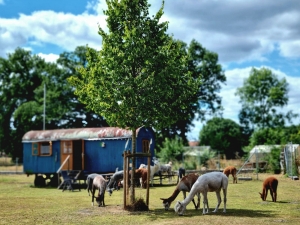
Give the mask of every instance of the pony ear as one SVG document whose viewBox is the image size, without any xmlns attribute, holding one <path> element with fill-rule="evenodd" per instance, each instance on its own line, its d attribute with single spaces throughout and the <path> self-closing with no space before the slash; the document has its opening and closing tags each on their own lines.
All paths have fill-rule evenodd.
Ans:
<svg viewBox="0 0 300 225">
<path fill-rule="evenodd" d="M 181 205 L 181 202 L 179 201 L 176 202 Z"/>
<path fill-rule="evenodd" d="M 165 198 L 160 198 L 161 200 L 165 200 Z"/>
</svg>

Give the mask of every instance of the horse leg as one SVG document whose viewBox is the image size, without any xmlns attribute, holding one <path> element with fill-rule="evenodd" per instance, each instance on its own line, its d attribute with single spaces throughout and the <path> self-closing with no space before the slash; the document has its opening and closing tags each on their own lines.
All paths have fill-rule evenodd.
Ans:
<svg viewBox="0 0 300 225">
<path fill-rule="evenodd" d="M 94 206 L 94 200 L 95 196 L 94 198 L 95 190 L 93 186 L 92 188 L 92 192 L 91 190 L 92 194 L 92 206 Z"/>
<path fill-rule="evenodd" d="M 226 213 L 226 209 L 227 195 L 227 189 L 223 189 L 223 194 L 224 206 L 223 213 Z"/>
<path fill-rule="evenodd" d="M 221 200 L 220 191 L 216 191 L 216 194 L 218 202 L 214 211 L 212 212 L 217 212 L 219 207 L 221 203 Z"/>
<path fill-rule="evenodd" d="M 200 208 L 200 193 L 195 194 L 197 195 L 197 198 L 198 198 L 197 205 L 195 205 L 195 209 L 197 209 Z M 195 203 L 194 203 L 195 204 Z"/>
<path fill-rule="evenodd" d="M 274 201 L 274 194 L 273 196 L 274 193 L 272 189 L 270 189 L 270 193 L 272 200 L 273 203 Z"/>
<path fill-rule="evenodd" d="M 265 194 L 265 199 L 266 201 L 267 197 L 269 189 L 267 187 Z"/>
<path fill-rule="evenodd" d="M 202 195 L 203 193 L 203 215 L 208 213 L 209 211 L 208 201 L 207 196 L 207 192 L 203 192 Z M 207 210 L 205 210 L 206 207 Z"/>
</svg>

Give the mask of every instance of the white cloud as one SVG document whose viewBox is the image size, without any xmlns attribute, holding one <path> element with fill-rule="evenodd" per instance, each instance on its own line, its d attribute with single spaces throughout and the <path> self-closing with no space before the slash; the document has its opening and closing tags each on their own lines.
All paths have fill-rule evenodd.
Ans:
<svg viewBox="0 0 300 225">
<path fill-rule="evenodd" d="M 38 53 L 37 55 L 44 59 L 45 59 L 46 62 L 50 62 L 55 63 L 56 61 L 59 57 L 60 56 L 55 54 L 49 53 L 51 54 Z"/>
<path fill-rule="evenodd" d="M 239 124 L 238 115 L 239 111 L 241 110 L 241 106 L 239 102 L 239 97 L 235 95 L 237 88 L 242 87 L 245 79 L 249 77 L 252 67 L 248 67 L 241 69 L 234 69 L 226 71 L 225 72 L 226 77 L 227 81 L 226 80 L 227 85 L 222 85 L 222 90 L 221 88 L 220 96 L 222 96 L 222 104 L 224 108 L 223 118 L 230 119 L 234 121 Z M 300 88 L 299 90 L 300 84 L 300 78 L 296 77 L 287 76 L 286 74 L 279 70 L 265 66 L 266 68 L 271 69 L 273 73 L 277 75 L 279 79 L 285 78 L 289 85 L 289 90 L 288 94 L 289 98 L 289 104 L 279 111 L 286 113 L 290 110 L 300 115 L 300 107 L 299 109 L 300 101 Z M 190 140 L 198 139 L 200 130 L 201 130 L 204 123 L 195 120 L 193 123 L 195 125 L 187 135 Z M 293 120 L 293 124 L 300 124 L 300 118 Z M 261 67 L 257 68 L 260 69 Z"/>
<path fill-rule="evenodd" d="M 31 45 L 38 45 L 51 44 L 56 45 L 67 51 L 72 51 L 78 46 L 87 44 L 91 47 L 98 49 L 101 47 L 102 40 L 98 33 L 98 24 L 103 28 L 106 28 L 105 16 L 103 14 L 90 14 L 84 13 L 80 15 L 75 15 L 67 13 L 48 11 L 36 11 L 29 15 L 22 14 L 16 19 L 10 19 L 0 18 L 0 56 L 4 57 L 9 52 L 13 52 L 18 47 L 28 47 Z"/>
</svg>

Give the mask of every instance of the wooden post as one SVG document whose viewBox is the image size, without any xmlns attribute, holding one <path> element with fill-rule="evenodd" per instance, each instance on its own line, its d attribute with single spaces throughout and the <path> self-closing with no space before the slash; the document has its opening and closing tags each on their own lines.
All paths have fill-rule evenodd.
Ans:
<svg viewBox="0 0 300 225">
<path fill-rule="evenodd" d="M 147 174 L 147 185 L 146 200 L 146 205 L 149 206 L 149 186 L 150 172 L 151 174 L 150 167 L 150 161 L 151 163 L 150 158 L 150 156 L 148 156 L 148 166 L 147 171 L 148 169 Z"/>
<path fill-rule="evenodd" d="M 126 194 L 127 184 L 126 186 L 127 180 L 127 171 L 126 162 L 127 158 L 126 155 L 126 151 L 124 151 L 123 167 L 124 167 L 123 170 L 124 173 L 123 178 L 123 202 L 124 206 L 123 206 L 125 210 L 126 204 Z"/>
</svg>

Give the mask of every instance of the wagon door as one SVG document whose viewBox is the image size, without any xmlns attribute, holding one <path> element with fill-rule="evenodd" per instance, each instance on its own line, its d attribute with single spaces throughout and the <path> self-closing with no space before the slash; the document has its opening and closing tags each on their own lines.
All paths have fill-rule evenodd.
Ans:
<svg viewBox="0 0 300 225">
<path fill-rule="evenodd" d="M 63 164 L 62 170 L 82 170 L 83 168 L 83 158 L 82 158 L 84 154 L 83 153 L 82 140 L 75 140 L 71 141 L 61 141 L 61 165 Z"/>
<path fill-rule="evenodd" d="M 73 170 L 73 142 L 71 141 L 61 141 L 61 165 L 63 165 L 62 170 Z"/>
<path fill-rule="evenodd" d="M 83 158 L 84 154 L 83 153 L 82 140 L 77 140 L 73 141 L 73 170 L 83 170 L 83 164 L 84 160 Z"/>
</svg>

